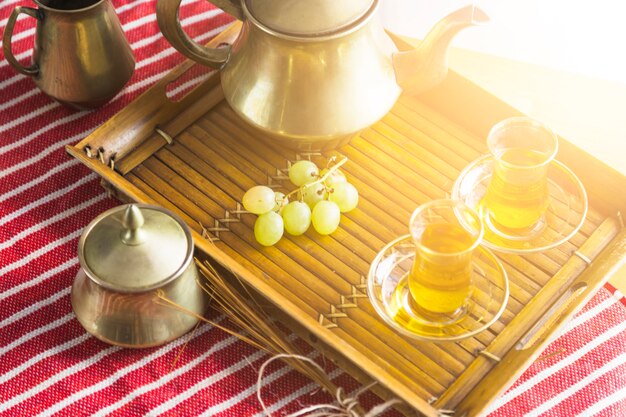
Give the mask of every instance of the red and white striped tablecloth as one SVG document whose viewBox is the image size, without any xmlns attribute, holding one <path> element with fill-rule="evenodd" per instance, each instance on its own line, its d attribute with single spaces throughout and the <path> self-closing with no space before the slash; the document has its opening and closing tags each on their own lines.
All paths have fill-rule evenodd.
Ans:
<svg viewBox="0 0 626 417">
<path fill-rule="evenodd" d="M 190 338 L 182 338 L 159 348 L 132 350 L 109 346 L 86 334 L 73 315 L 69 299 L 70 288 L 78 268 L 77 243 L 82 230 L 95 216 L 119 203 L 107 197 L 94 174 L 64 153 L 64 145 L 76 143 L 138 96 L 184 59 L 161 36 L 155 18 L 155 0 L 112 0 L 138 63 L 130 84 L 112 101 L 94 112 L 76 112 L 51 101 L 36 88 L 32 80 L 15 72 L 3 57 L 0 61 L 0 416 L 66 415 L 133 416 L 146 415 L 263 416 L 255 386 L 259 368 L 269 356 L 209 325 L 202 325 Z M 626 416 L 626 305 L 623 296 L 607 285 L 599 292 L 550 347 L 492 407 L 492 416 Z M 319 393 L 314 383 L 277 361 L 270 364 L 263 382 L 263 395 L 270 413 L 283 416 L 311 404 L 333 400 Z M 182 24 L 191 36 L 203 42 L 224 28 L 232 19 L 203 0 L 184 0 L 181 12 Z M 13 52 L 22 63 L 29 63 L 34 33 L 34 20 L 28 17 L 19 19 L 13 35 Z M 0 31 L 4 31 L 9 14 L 16 5 L 35 6 L 28 0 L 0 0 Z M 326 367 L 335 382 L 351 393 L 360 387 L 338 368 Z M 361 398 L 366 410 L 379 401 L 368 393 Z M 305 353 L 315 358 L 318 354 L 294 337 Z M 212 319 L 219 321 L 225 319 L 213 312 Z"/>
</svg>

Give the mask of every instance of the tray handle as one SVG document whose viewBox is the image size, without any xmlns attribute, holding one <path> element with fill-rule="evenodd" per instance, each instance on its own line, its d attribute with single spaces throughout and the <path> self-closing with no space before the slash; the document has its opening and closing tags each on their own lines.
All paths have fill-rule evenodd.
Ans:
<svg viewBox="0 0 626 417">
<path fill-rule="evenodd" d="M 589 263 L 564 294 L 553 303 L 550 310 L 555 313 L 555 317 L 544 321 L 543 326 L 537 325 L 527 332 L 514 348 L 510 350 L 505 354 L 492 372 L 487 373 L 473 389 L 471 393 L 461 401 L 455 409 L 462 414 L 479 415 L 484 409 L 486 404 L 490 403 L 518 378 L 522 371 L 534 361 L 538 359 L 544 348 L 551 342 L 552 338 L 560 334 L 558 330 L 587 302 L 588 302 L 602 285 L 614 276 L 626 274 L 626 229 L 620 229 L 616 233 L 608 245 Z"/>
<path fill-rule="evenodd" d="M 573 285 L 549 308 L 545 314 L 520 340 L 514 349 L 520 350 L 524 350 L 534 346 L 538 341 L 543 340 L 549 343 L 561 334 L 553 329 L 558 323 L 565 324 L 564 316 L 571 308 L 572 306 L 580 304 L 579 298 L 581 297 L 587 287 L 587 282 L 578 282 Z M 546 334 L 554 332 L 552 335 Z"/>
<path fill-rule="evenodd" d="M 168 85 L 175 82 L 196 64 L 190 60 L 185 60 L 149 89 L 80 142 L 75 147 L 83 152 L 90 158 L 95 158 L 111 168 L 116 168 L 121 159 L 151 137 L 158 139 L 158 146 L 151 146 L 151 152 L 144 159 L 169 142 L 156 132 L 157 127 L 171 137 L 175 136 L 221 100 L 216 100 L 213 94 L 209 94 L 219 83 L 219 73 L 211 74 L 206 80 L 195 87 L 181 99 L 177 101 L 169 100 L 167 92 Z M 215 46 L 234 41 L 238 35 L 241 25 L 237 21 L 215 37 L 206 45 Z"/>
</svg>

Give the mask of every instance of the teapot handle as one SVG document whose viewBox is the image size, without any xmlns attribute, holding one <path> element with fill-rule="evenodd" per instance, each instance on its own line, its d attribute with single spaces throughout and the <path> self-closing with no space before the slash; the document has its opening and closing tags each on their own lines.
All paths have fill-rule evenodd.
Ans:
<svg viewBox="0 0 626 417">
<path fill-rule="evenodd" d="M 14 67 L 19 72 L 25 75 L 34 76 L 39 73 L 39 68 L 37 64 L 34 64 L 29 67 L 25 67 L 20 64 L 12 53 L 12 37 L 15 23 L 19 14 L 24 13 L 41 21 L 41 16 L 38 10 L 29 7 L 21 6 L 16 6 L 12 12 L 8 20 L 3 36 L 3 51 L 6 58 L 10 65 Z"/>
<path fill-rule="evenodd" d="M 181 27 L 179 19 L 179 8 L 182 0 L 158 0 L 156 8 L 157 20 L 160 30 L 173 47 L 187 57 L 197 62 L 219 70 L 228 60 L 230 53 L 230 45 L 219 48 L 209 48 L 199 44 L 189 37 Z M 211 0 L 211 2 L 226 12 L 243 21 L 244 13 L 238 0 Z"/>
</svg>

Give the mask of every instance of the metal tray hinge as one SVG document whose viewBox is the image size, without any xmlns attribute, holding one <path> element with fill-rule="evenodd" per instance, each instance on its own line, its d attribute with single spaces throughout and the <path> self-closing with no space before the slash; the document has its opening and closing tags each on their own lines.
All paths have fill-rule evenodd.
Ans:
<svg viewBox="0 0 626 417">
<path fill-rule="evenodd" d="M 155 128 L 155 132 L 157 133 L 166 141 L 168 145 L 171 145 L 172 144 L 174 140 L 173 139 L 169 134 L 162 130 L 157 126 Z"/>
<path fill-rule="evenodd" d="M 99 147 L 97 151 L 97 157 L 100 162 L 105 165 L 106 165 L 105 158 L 105 151 L 103 147 Z"/>
<path fill-rule="evenodd" d="M 574 255 L 575 255 L 585 262 L 588 265 L 592 263 L 592 260 L 588 257 L 579 251 L 577 249 L 575 252 L 574 250 Z"/>
<path fill-rule="evenodd" d="M 483 356 L 496 362 L 500 362 L 501 360 L 502 359 L 498 356 L 486 350 L 481 350 L 477 353 Z"/>
</svg>

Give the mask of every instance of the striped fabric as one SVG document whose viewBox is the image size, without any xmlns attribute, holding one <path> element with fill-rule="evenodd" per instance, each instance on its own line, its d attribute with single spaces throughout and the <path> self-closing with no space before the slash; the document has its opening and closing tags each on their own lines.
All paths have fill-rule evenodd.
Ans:
<svg viewBox="0 0 626 417">
<path fill-rule="evenodd" d="M 78 270 L 77 241 L 84 227 L 100 213 L 119 203 L 105 195 L 95 175 L 65 154 L 64 145 L 78 142 L 171 70 L 184 59 L 160 36 L 155 17 L 155 0 L 112 0 L 138 62 L 131 82 L 115 99 L 96 111 L 73 111 L 51 101 L 34 86 L 32 79 L 16 73 L 3 58 L 0 62 L 0 416 L 44 416 L 55 415 L 138 416 L 143 415 L 264 416 L 256 396 L 257 371 L 269 356 L 209 325 L 202 325 L 191 335 L 155 349 L 131 350 L 109 346 L 86 334 L 73 315 L 69 299 L 70 287 Z M 543 355 L 491 408 L 492 416 L 593 416 L 626 416 L 626 307 L 623 296 L 608 286 L 593 299 Z M 277 361 L 267 368 L 263 384 L 263 397 L 270 413 L 283 416 L 311 404 L 333 401 L 313 383 Z M 180 18 L 188 34 L 204 42 L 224 28 L 232 19 L 203 0 L 184 0 Z M 16 22 L 12 52 L 25 64 L 30 61 L 34 32 L 34 20 L 25 16 Z M 355 381 L 326 362 L 300 339 L 289 336 L 306 354 L 322 362 L 334 381 L 351 394 L 359 388 Z M 1 0 L 0 5 L 0 31 L 4 31 L 9 14 L 16 5 L 34 6 L 27 0 Z M 366 410 L 380 401 L 367 393 L 361 397 Z M 216 313 L 209 313 L 212 320 L 220 322 L 227 320 Z"/>
</svg>

